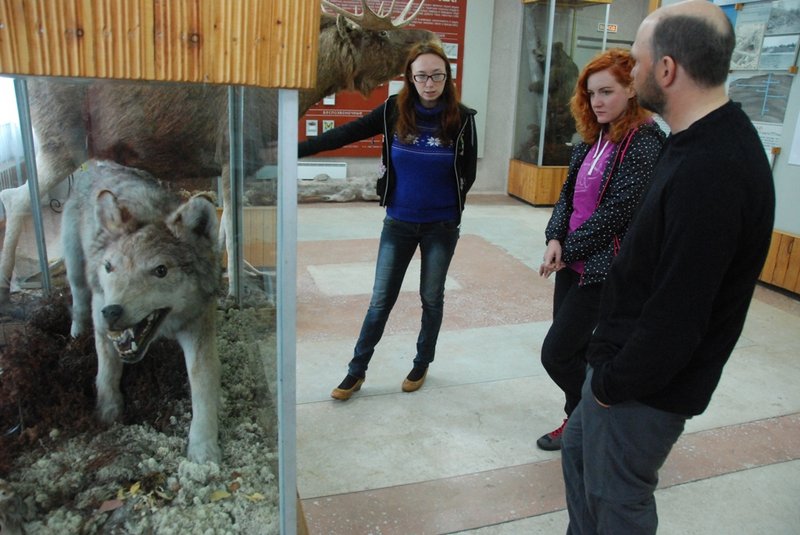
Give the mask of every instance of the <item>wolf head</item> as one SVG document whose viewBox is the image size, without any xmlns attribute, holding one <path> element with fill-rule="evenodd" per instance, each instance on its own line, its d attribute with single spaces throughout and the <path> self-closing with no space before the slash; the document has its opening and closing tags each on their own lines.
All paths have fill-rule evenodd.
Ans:
<svg viewBox="0 0 800 535">
<path fill-rule="evenodd" d="M 110 337 L 122 361 L 130 363 L 137 362 L 143 358 L 153 340 L 159 335 L 172 336 L 197 317 L 215 306 L 215 298 L 220 282 L 220 258 L 217 247 L 217 220 L 215 207 L 207 197 L 195 196 L 166 215 L 148 220 L 137 219 L 135 207 L 124 205 L 109 189 L 98 192 L 95 207 L 95 215 L 100 234 L 98 255 L 91 255 L 101 261 L 94 267 L 102 294 L 102 303 L 94 302 L 103 319 L 99 323 L 106 331 L 95 335 Z"/>
</svg>

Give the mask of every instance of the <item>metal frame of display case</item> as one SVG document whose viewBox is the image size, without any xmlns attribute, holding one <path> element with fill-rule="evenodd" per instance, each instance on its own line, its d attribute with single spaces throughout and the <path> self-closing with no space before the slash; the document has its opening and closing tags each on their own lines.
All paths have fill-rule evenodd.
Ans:
<svg viewBox="0 0 800 535">
<path fill-rule="evenodd" d="M 561 188 L 567 176 L 568 166 L 552 165 L 542 165 L 544 152 L 541 148 L 544 144 L 549 98 L 545 96 L 542 100 L 541 117 L 543 122 L 540 126 L 538 159 L 537 163 L 530 163 L 515 159 L 510 159 L 507 189 L 509 194 L 535 205 L 553 205 L 558 199 Z M 606 46 L 609 9 L 612 0 L 546 0 L 549 10 L 547 32 L 548 30 L 548 41 L 543 78 L 544 85 L 543 94 L 548 96 L 552 56 L 556 6 L 578 8 L 593 5 L 606 5 L 605 27 L 603 32 L 602 49 L 605 50 Z M 544 0 L 522 0 L 523 4 L 544 4 Z"/>
</svg>

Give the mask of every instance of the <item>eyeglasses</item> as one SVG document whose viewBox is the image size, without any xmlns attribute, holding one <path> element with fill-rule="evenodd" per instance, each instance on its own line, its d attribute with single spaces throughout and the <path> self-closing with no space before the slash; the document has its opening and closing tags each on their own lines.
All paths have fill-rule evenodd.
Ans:
<svg viewBox="0 0 800 535">
<path fill-rule="evenodd" d="M 440 83 L 444 81 L 447 77 L 447 73 L 436 73 L 431 75 L 421 74 L 417 74 L 413 75 L 414 81 L 421 84 L 427 83 L 429 79 L 436 83 Z"/>
</svg>

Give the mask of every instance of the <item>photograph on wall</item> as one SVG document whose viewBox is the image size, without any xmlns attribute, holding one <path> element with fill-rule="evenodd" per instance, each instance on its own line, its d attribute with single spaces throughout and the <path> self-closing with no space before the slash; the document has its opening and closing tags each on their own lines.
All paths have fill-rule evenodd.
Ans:
<svg viewBox="0 0 800 535">
<path fill-rule="evenodd" d="M 768 157 L 772 161 L 771 148 L 780 146 L 780 142 L 793 76 L 788 74 L 779 74 L 770 72 L 762 73 L 748 73 L 733 74 L 728 81 L 728 94 L 731 100 L 741 105 L 757 130 Z"/>
<path fill-rule="evenodd" d="M 314 136 L 318 135 L 318 120 L 305 120 L 305 132 L 306 136 Z"/>
<path fill-rule="evenodd" d="M 449 59 L 458 59 L 458 43 L 453 43 L 443 42 L 442 44 L 444 52 Z"/>
<path fill-rule="evenodd" d="M 740 11 L 735 11 L 735 28 L 736 42 L 731 61 L 731 70 L 757 70 L 763 39 L 770 16 L 772 4 L 768 2 L 763 2 L 745 4 Z"/>
<path fill-rule="evenodd" d="M 736 44 L 732 55 L 731 64 L 731 70 L 757 70 L 765 28 L 765 23 L 738 23 L 736 26 Z"/>
<path fill-rule="evenodd" d="M 771 3 L 771 7 L 770 14 L 766 29 L 766 35 L 795 34 L 800 34 L 800 0 L 777 0 Z"/>
<path fill-rule="evenodd" d="M 800 41 L 800 35 L 796 34 L 792 35 L 781 35 L 765 36 L 759 60 L 759 70 L 781 70 L 785 71 L 794 65 L 797 56 L 798 44 Z"/>
<path fill-rule="evenodd" d="M 752 73 L 733 75 L 728 80 L 728 94 L 731 100 L 740 104 L 743 110 L 753 122 L 783 123 L 787 107 L 793 76 L 788 74 L 769 73 Z"/>
</svg>

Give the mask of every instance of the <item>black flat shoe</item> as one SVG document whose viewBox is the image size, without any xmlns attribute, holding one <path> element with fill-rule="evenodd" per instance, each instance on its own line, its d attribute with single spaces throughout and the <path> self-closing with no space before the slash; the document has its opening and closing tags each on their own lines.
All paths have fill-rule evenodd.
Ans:
<svg viewBox="0 0 800 535">
<path fill-rule="evenodd" d="M 349 400 L 353 393 L 359 391 L 365 379 L 354 376 L 355 375 L 348 374 L 339 386 L 334 389 L 331 393 L 331 397 L 338 400 L 344 401 Z"/>
</svg>

